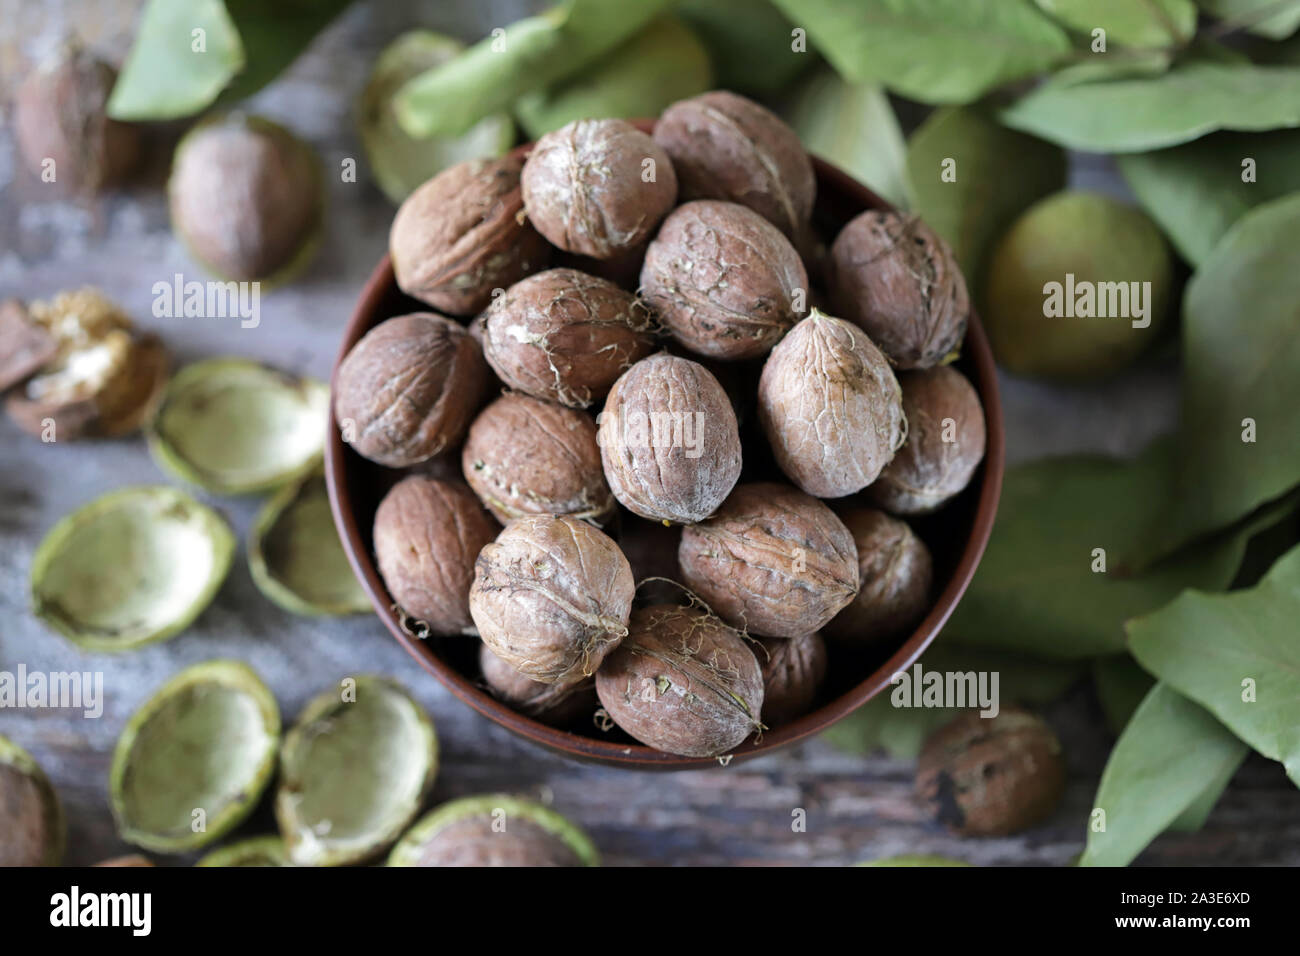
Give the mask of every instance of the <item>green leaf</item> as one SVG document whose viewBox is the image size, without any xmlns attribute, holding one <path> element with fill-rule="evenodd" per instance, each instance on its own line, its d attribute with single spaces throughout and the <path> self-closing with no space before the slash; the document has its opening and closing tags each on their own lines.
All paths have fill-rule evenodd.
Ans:
<svg viewBox="0 0 1300 956">
<path fill-rule="evenodd" d="M 1155 683 L 1155 679 L 1145 671 L 1127 653 L 1096 659 L 1092 665 L 1092 673 L 1098 698 L 1109 728 L 1117 735 L 1121 733 L 1137 708 Z"/>
<path fill-rule="evenodd" d="M 1198 11 L 1191 0 L 1035 0 L 1037 6 L 1073 30 L 1087 34 L 1098 28 L 1106 30 L 1107 43 L 1140 47 L 1151 47 L 1186 42 L 1195 32 Z"/>
<path fill-rule="evenodd" d="M 805 81 L 785 116 L 808 150 L 838 166 L 894 204 L 904 209 L 911 208 L 913 201 L 906 166 L 904 139 L 895 114 L 883 89 L 875 84 L 848 84 L 830 70 L 821 70 Z"/>
<path fill-rule="evenodd" d="M 1124 652 L 1123 622 L 1132 617 L 1154 610 L 1190 586 L 1208 590 L 1224 589 L 1233 579 L 1251 535 L 1260 529 L 1255 521 L 1181 551 L 1137 576 L 1124 560 L 1142 541 L 1152 508 L 1167 494 L 1176 464 L 1174 443 L 1161 439 L 1132 462 L 1098 456 L 1067 456 L 1030 463 L 1008 469 L 993 534 L 975 577 L 948 626 L 954 641 L 1048 658 L 1078 660 Z M 1095 549 L 1105 550 L 1106 572 L 1094 572 Z M 1281 514 L 1269 514 L 1259 520 L 1277 521 Z"/>
<path fill-rule="evenodd" d="M 1032 706 L 1042 706 L 1060 697 L 1083 673 L 1082 665 L 1032 659 L 1019 655 L 946 645 L 927 649 L 921 660 L 921 672 L 974 673 L 998 674 L 997 696 L 1001 706 L 1014 702 Z M 887 687 L 869 702 L 828 729 L 822 736 L 833 746 L 850 753 L 866 754 L 882 748 L 901 760 L 915 758 L 929 734 L 961 713 L 956 707 L 896 707 L 893 700 L 897 687 Z"/>
<path fill-rule="evenodd" d="M 1300 125 L 1300 68 L 1191 60 L 1155 77 L 1142 76 L 1084 83 L 1052 79 L 1001 111 L 1000 119 L 1008 125 L 1072 149 L 1094 152 L 1139 152 L 1176 145 L 1217 130 L 1259 131 Z"/>
<path fill-rule="evenodd" d="M 1056 146 L 1003 127 L 975 108 L 952 108 L 937 109 L 914 133 L 908 145 L 907 167 L 916 197 L 916 212 L 950 243 L 978 302 L 987 257 L 1002 234 L 1030 205 L 1066 186 L 1066 154 Z"/>
<path fill-rule="evenodd" d="M 1157 612 L 1129 624 L 1130 647 L 1140 662 L 1167 684 L 1205 707 L 1245 742 L 1265 756 L 1282 762 L 1292 780 L 1300 784 L 1300 643 L 1296 639 L 1300 610 L 1300 550 L 1299 546 L 1283 557 L 1256 587 L 1223 595 L 1186 594 Z"/>
<path fill-rule="evenodd" d="M 1272 39 L 1282 39 L 1291 35 L 1300 27 L 1300 0 L 1209 0 L 1196 0 L 1199 7 L 1206 13 L 1230 24 L 1243 26 L 1252 33 Z"/>
<path fill-rule="evenodd" d="M 1183 257 L 1196 266 L 1201 265 L 1224 234 L 1246 212 L 1260 204 L 1300 190 L 1300 130 L 1287 130 L 1256 134 L 1218 133 L 1172 149 L 1118 156 L 1119 169 L 1141 203 L 1163 229 Z M 1243 181 L 1245 159 L 1255 160 L 1254 181 Z"/>
<path fill-rule="evenodd" d="M 222 0 L 192 0 L 186 4 L 171 0 L 150 0 L 140 19 L 135 42 L 123 66 L 106 109 L 113 119 L 132 121 L 174 119 L 190 116 L 208 107 L 245 64 L 245 51 L 235 25 Z"/>
<path fill-rule="evenodd" d="M 306 48 L 318 33 L 333 21 L 349 4 L 350 0 L 226 0 L 226 6 L 237 28 L 245 49 L 247 66 L 222 93 L 223 102 L 231 103 L 252 95 L 280 75 Z"/>
<path fill-rule="evenodd" d="M 1167 503 L 1139 553 L 1149 555 L 1230 523 L 1300 484 L 1300 375 L 1300 220 L 1299 193 L 1255 207 L 1232 227 L 1194 275 L 1184 294 L 1182 429 L 1179 438 L 1179 466 L 1166 494 L 1157 499 Z M 1247 443 L 1248 419 L 1253 422 L 1255 441 Z"/>
<path fill-rule="evenodd" d="M 473 46 L 458 57 L 409 81 L 398 93 L 395 110 L 406 133 L 417 138 L 461 135 L 485 116 L 511 108 L 518 97 L 531 90 L 544 88 L 579 72 L 630 37 L 671 4 L 669 0 L 642 0 L 631 5 L 621 0 L 568 0 L 540 15 L 520 20 Z"/>
<path fill-rule="evenodd" d="M 793 48 L 792 25 L 768 0 L 681 0 L 675 11 L 697 31 L 708 49 L 716 71 L 719 87 L 751 95 L 770 96 L 784 92 L 800 73 L 817 58 L 811 53 L 797 51 Z"/>
<path fill-rule="evenodd" d="M 1192 823 L 1208 801 L 1212 804 L 1246 755 L 1247 748 L 1210 714 L 1163 683 L 1155 685 L 1137 709 L 1111 752 L 1094 801 L 1096 808 L 1105 811 L 1105 831 L 1093 829 L 1091 816 L 1085 852 L 1079 861 L 1080 866 L 1126 866 L 1156 837 L 1177 821 Z"/>
<path fill-rule="evenodd" d="M 1045 71 L 1070 52 L 1070 40 L 1064 31 L 1025 0 L 775 0 L 796 26 L 806 28 L 809 37 L 843 77 L 852 82 L 880 82 L 901 95 L 929 104 L 970 103 L 1003 84 Z"/>
</svg>

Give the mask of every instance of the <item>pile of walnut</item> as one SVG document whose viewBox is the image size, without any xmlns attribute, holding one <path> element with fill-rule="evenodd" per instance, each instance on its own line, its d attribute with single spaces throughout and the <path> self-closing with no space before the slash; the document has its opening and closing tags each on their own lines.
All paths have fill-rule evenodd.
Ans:
<svg viewBox="0 0 1300 956">
<path fill-rule="evenodd" d="M 591 728 L 598 703 L 619 728 L 650 747 L 690 757 L 724 754 L 764 728 L 796 720 L 812 708 L 837 649 L 881 645 L 909 634 L 931 607 L 932 568 L 929 548 L 902 518 L 938 510 L 966 487 L 985 452 L 985 423 L 977 393 L 950 362 L 962 343 L 969 307 L 966 288 L 947 245 L 916 218 L 871 210 L 848 222 L 827 251 L 811 230 L 815 180 L 810 159 L 791 130 L 767 109 L 729 92 L 712 92 L 671 106 L 650 136 L 621 120 L 582 120 L 544 136 L 524 158 L 458 164 L 426 183 L 402 205 L 391 230 L 391 258 L 400 289 L 431 309 L 384 320 L 359 341 L 338 369 L 334 405 L 345 441 L 371 461 L 406 472 L 379 505 L 373 534 L 377 563 L 395 603 L 421 633 L 479 635 L 483 681 L 502 701 L 543 722 Z"/>
</svg>

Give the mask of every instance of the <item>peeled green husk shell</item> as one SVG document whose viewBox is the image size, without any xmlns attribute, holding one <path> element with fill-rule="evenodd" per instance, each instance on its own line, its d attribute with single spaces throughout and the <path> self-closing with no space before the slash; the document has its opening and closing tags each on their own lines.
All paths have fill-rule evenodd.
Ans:
<svg viewBox="0 0 1300 956">
<path fill-rule="evenodd" d="M 281 726 L 277 702 L 256 673 L 240 661 L 218 659 L 191 666 L 168 681 L 130 718 L 115 748 L 110 773 L 110 804 L 121 838 L 147 849 L 165 853 L 187 852 L 211 844 L 238 826 L 251 812 L 274 773 Z M 194 830 L 200 819 L 204 828 Z"/>
<path fill-rule="evenodd" d="M 235 549 L 235 537 L 220 514 L 177 489 L 165 486 L 137 486 L 110 492 L 60 520 L 40 544 L 33 560 L 30 584 L 33 614 L 80 646 L 94 651 L 120 651 L 167 639 L 188 627 L 211 602 L 228 573 Z"/>
<path fill-rule="evenodd" d="M 66 823 L 58 797 L 45 774 L 29 753 L 6 738 L 0 736 L 0 868 L 26 866 L 56 866 L 62 858 L 66 840 Z"/>
<path fill-rule="evenodd" d="M 402 34 L 385 47 L 376 61 L 366 86 L 358 99 L 357 124 L 374 180 L 389 199 L 399 204 L 419 186 L 442 170 L 465 160 L 502 155 L 514 142 L 514 123 L 507 114 L 496 114 L 486 117 L 461 136 L 448 138 L 413 139 L 403 131 L 392 108 L 396 93 L 406 81 L 455 57 L 464 50 L 464 45 L 454 38 L 426 30 L 413 30 Z"/>
<path fill-rule="evenodd" d="M 301 866 L 336 866 L 362 862 L 387 850 L 416 817 L 436 775 L 439 749 L 433 725 L 421 707 L 397 683 L 382 677 L 362 675 L 348 680 L 311 700 L 285 738 L 281 753 L 281 777 L 275 799 L 275 815 L 291 862 Z"/>
<path fill-rule="evenodd" d="M 328 386 L 314 379 L 294 376 L 243 358 L 218 358 L 194 363 L 181 370 L 169 384 L 149 431 L 149 447 L 159 465 L 173 475 L 216 494 L 251 494 L 275 489 L 318 468 L 322 458 L 329 401 Z"/>
<path fill-rule="evenodd" d="M 581 829 L 553 810 L 530 800 L 502 795 L 482 795 L 454 800 L 431 811 L 409 830 L 388 856 L 387 866 L 599 866 L 599 854 L 590 839 Z"/>
<path fill-rule="evenodd" d="M 199 860 L 195 865 L 201 867 L 284 867 L 293 866 L 288 857 L 283 842 L 279 836 L 263 836 L 248 838 L 211 851 Z"/>
<path fill-rule="evenodd" d="M 254 583 L 267 598 L 288 612 L 301 615 L 340 615 L 368 611 L 372 606 L 349 564 L 332 518 L 323 473 L 317 472 L 281 490 L 262 507 L 250 531 L 248 543 L 248 562 Z"/>
</svg>

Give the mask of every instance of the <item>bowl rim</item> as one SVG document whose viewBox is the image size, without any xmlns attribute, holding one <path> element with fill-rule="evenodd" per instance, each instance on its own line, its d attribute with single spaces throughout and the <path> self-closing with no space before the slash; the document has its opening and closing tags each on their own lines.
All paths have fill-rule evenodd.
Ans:
<svg viewBox="0 0 1300 956">
<path fill-rule="evenodd" d="M 339 366 L 353 345 L 373 326 L 383 301 L 397 290 L 390 258 L 386 253 L 370 275 L 345 328 L 331 374 L 331 397 L 325 451 L 325 466 L 329 503 L 349 563 L 388 631 L 421 665 L 463 703 L 516 735 L 570 758 L 633 769 L 696 769 L 760 757 L 820 733 L 879 694 L 897 673 L 908 670 L 942 630 L 971 581 L 989 540 L 998 507 L 1005 465 L 1005 437 L 996 368 L 989 342 L 972 304 L 962 354 L 972 363 L 972 381 L 982 401 L 986 424 L 986 452 L 974 479 L 979 485 L 971 531 L 949 579 L 924 618 L 890 658 L 853 687 L 795 721 L 760 733 L 722 757 L 686 757 L 662 752 L 638 743 L 605 741 L 549 726 L 514 710 L 491 695 L 481 684 L 457 671 L 436 653 L 432 641 L 462 639 L 457 637 L 421 639 L 404 631 L 350 506 L 352 495 L 347 473 L 347 456 L 356 454 L 342 441 L 334 410 L 333 398 Z M 895 210 L 893 206 L 835 166 L 810 153 L 818 185 L 857 196 L 863 209 Z M 510 155 L 525 155 L 532 143 L 515 148 Z M 649 133 L 653 121 L 635 121 L 635 125 Z"/>
</svg>

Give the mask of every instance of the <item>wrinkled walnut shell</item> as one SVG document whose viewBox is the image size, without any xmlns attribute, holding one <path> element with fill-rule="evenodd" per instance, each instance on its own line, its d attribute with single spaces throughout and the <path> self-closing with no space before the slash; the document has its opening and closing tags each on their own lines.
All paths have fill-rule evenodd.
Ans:
<svg viewBox="0 0 1300 956">
<path fill-rule="evenodd" d="M 645 242 L 676 202 L 678 185 L 671 161 L 657 142 L 622 119 L 577 120 L 540 138 L 530 152 L 521 177 L 523 197 L 527 215 L 537 230 L 559 249 L 600 259 L 611 259 Z"/>
<path fill-rule="evenodd" d="M 643 299 L 678 342 L 696 353 L 722 359 L 745 359 L 767 353 L 806 311 L 809 278 L 795 249 L 780 231 L 752 210 L 734 203 L 703 200 L 681 205 L 669 215 L 647 251 L 640 278 Z"/>
<path fill-rule="evenodd" d="M 907 431 L 900 387 L 884 356 L 860 329 L 850 323 L 814 311 L 779 342 L 763 366 L 758 389 L 759 417 L 779 467 L 803 491 L 825 499 L 853 494 L 873 482 L 904 441 Z"/>
<path fill-rule="evenodd" d="M 825 504 L 791 487 L 769 483 L 740 484 L 712 519 L 684 528 L 678 557 L 685 584 L 702 597 L 722 619 L 753 634 L 772 637 L 796 637 L 819 630 L 856 595 L 858 588 L 858 562 L 853 538 L 846 527 Z"/>
<path fill-rule="evenodd" d="M 842 230 L 832 245 L 828 271 L 833 304 L 838 313 L 861 327 L 897 368 L 905 369 L 927 368 L 938 364 L 961 346 L 971 305 L 965 281 L 948 244 L 917 217 L 870 209 L 851 220 Z"/>
<path fill-rule="evenodd" d="M 763 720 L 770 727 L 775 727 L 792 722 L 811 710 L 827 673 L 827 651 L 825 643 L 820 634 L 814 633 L 794 638 L 765 638 L 760 641 L 761 648 L 756 654 L 761 666 L 764 683 Z"/>
<path fill-rule="evenodd" d="M 432 633 L 447 635 L 469 632 L 473 626 L 469 606 L 469 593 L 474 574 L 474 564 L 482 548 L 496 538 L 499 529 L 469 489 L 463 485 L 414 475 L 403 479 L 386 494 L 376 512 L 373 537 L 377 566 L 388 590 L 400 609 L 416 622 L 424 622 Z"/>
<path fill-rule="evenodd" d="M 514 521 L 478 555 L 469 608 L 484 642 L 492 652 L 529 678 L 548 684 L 573 685 L 595 672 L 606 655 L 624 638 L 635 588 L 628 562 L 612 539 L 585 522 L 568 516 L 531 516 Z"/>
<path fill-rule="evenodd" d="M 673 104 L 660 116 L 653 136 L 671 158 L 680 182 L 682 199 L 719 199 L 747 206 L 769 221 L 793 240 L 809 223 L 817 186 L 811 161 L 794 131 L 771 111 L 748 99 L 726 91 L 714 91 Z"/>
<path fill-rule="evenodd" d="M 522 220 L 523 203 L 519 180 L 523 163 L 521 158 L 468 160 L 448 168 L 416 189 L 401 205 L 391 227 L 389 245 L 396 280 L 403 291 L 441 311 L 460 316 L 474 315 L 490 303 L 494 289 L 504 289 L 547 263 L 550 249 L 533 227 Z"/>
<path fill-rule="evenodd" d="M 599 439 L 606 478 L 617 500 L 641 517 L 684 524 L 701 521 L 721 506 L 741 473 L 741 451 L 737 421 L 729 399 L 719 383 L 702 365 L 683 358 L 660 353 L 636 364 L 615 383 L 599 419 Z"/>
<path fill-rule="evenodd" d="M 388 467 L 407 467 L 432 458 L 460 441 L 482 399 L 489 377 L 480 349 L 464 327 L 445 317 L 431 313 L 416 313 L 389 318 L 365 334 L 339 366 L 335 382 L 335 414 L 344 438 L 360 455 Z"/>
<path fill-rule="evenodd" d="M 859 559 L 859 593 L 824 629 L 827 636 L 843 642 L 866 645 L 905 634 L 918 624 L 931 605 L 930 594 L 933 581 L 933 565 L 929 549 L 905 522 L 871 508 L 853 508 L 841 513 L 841 518 L 853 536 Z"/>
<path fill-rule="evenodd" d="M 1004 835 L 1018 832 L 1041 822 L 1052 814 L 1064 793 L 1065 769 L 1060 743 L 1050 728 L 1038 716 L 1016 707 L 1003 707 L 996 717 L 982 718 L 976 710 L 965 712 L 927 738 L 918 760 L 916 791 L 919 798 L 934 813 L 936 820 L 961 835 Z"/>
<path fill-rule="evenodd" d="M 653 349 L 650 315 L 634 296 L 610 282 L 571 269 L 559 268 L 539 273 L 513 285 L 494 300 L 480 318 L 484 354 L 494 371 L 508 386 L 529 395 L 573 407 L 586 407 L 604 396 L 621 373 Z"/>
<path fill-rule="evenodd" d="M 606 659 L 596 676 L 596 688 L 601 704 L 620 728 L 649 747 L 674 754 L 697 757 L 718 756 L 740 745 L 752 732 L 761 729 L 760 715 L 763 704 L 763 679 L 755 655 L 736 631 L 699 608 L 658 605 L 634 611 L 626 640 Z"/>
<path fill-rule="evenodd" d="M 504 523 L 529 514 L 565 514 L 599 523 L 612 512 L 615 502 L 603 475 L 595 422 L 588 413 L 517 394 L 507 394 L 488 405 L 472 423 L 461 455 L 464 478 L 494 516 Z"/>
<path fill-rule="evenodd" d="M 572 685 L 547 684 L 532 680 L 492 653 L 486 645 L 481 645 L 478 663 L 485 682 L 493 695 L 516 710 L 551 726 L 562 726 L 573 723 L 585 714 L 594 714 L 597 702 L 593 678 L 589 678 Z"/>
<path fill-rule="evenodd" d="M 868 498 L 880 507 L 896 514 L 911 515 L 933 512 L 966 488 L 985 453 L 986 427 L 980 398 L 968 380 L 958 370 L 946 366 L 899 375 L 903 406 L 908 424 L 907 440 L 867 491 Z"/>
</svg>

